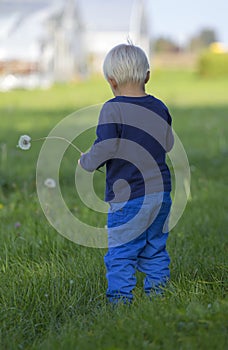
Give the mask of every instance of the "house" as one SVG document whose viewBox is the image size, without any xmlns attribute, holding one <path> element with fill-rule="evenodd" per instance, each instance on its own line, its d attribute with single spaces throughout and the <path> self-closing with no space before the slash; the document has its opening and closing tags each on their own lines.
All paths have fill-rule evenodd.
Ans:
<svg viewBox="0 0 228 350">
<path fill-rule="evenodd" d="M 113 1 L 99 0 L 1 0 L 0 5 L 0 74 L 2 78 L 0 85 L 4 84 L 4 80 L 10 74 L 10 81 L 4 85 L 10 90 L 10 84 L 17 80 L 17 88 L 20 84 L 19 80 L 23 81 L 22 86 L 26 87 L 25 81 L 29 81 L 29 88 L 58 81 L 69 81 L 76 77 L 83 78 L 89 73 L 100 71 L 105 54 L 115 45 L 125 42 L 130 38 L 133 43 L 141 46 L 149 54 L 150 49 L 149 21 L 146 5 L 146 0 L 117 0 Z"/>
<path fill-rule="evenodd" d="M 86 54 L 83 48 L 82 32 L 80 17 L 78 13 L 77 5 L 74 0 L 59 1 L 45 0 L 3 0 L 0 4 L 0 72 L 4 75 L 0 84 L 6 90 L 11 89 L 11 82 L 17 87 L 32 88 L 42 85 L 46 86 L 55 81 L 69 81 L 77 74 L 82 74 L 83 72 L 86 60 Z M 13 73 L 14 79 L 11 78 Z"/>
</svg>

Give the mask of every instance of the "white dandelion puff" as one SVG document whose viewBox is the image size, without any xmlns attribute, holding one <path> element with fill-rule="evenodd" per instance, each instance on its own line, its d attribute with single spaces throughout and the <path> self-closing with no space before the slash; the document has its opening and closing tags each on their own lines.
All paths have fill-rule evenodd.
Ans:
<svg viewBox="0 0 228 350">
<path fill-rule="evenodd" d="M 56 181 L 55 180 L 51 178 L 47 178 L 44 182 L 44 185 L 49 188 L 53 188 L 52 189 L 56 187 Z"/>
<path fill-rule="evenodd" d="M 31 137 L 27 135 L 23 135 L 21 136 L 20 136 L 17 147 L 18 147 L 23 150 L 29 150 L 31 146 Z"/>
</svg>

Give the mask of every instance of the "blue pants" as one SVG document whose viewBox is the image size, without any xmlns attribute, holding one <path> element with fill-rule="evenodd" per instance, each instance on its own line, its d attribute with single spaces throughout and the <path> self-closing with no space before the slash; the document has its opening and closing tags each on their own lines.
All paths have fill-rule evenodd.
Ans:
<svg viewBox="0 0 228 350">
<path fill-rule="evenodd" d="M 121 300 L 129 302 L 133 299 L 132 291 L 136 284 L 136 280 L 135 273 L 136 269 L 145 274 L 144 285 L 144 290 L 147 295 L 150 295 L 151 291 L 160 292 L 160 287 L 165 285 L 170 276 L 169 267 L 170 259 L 166 249 L 166 243 L 168 236 L 168 218 L 171 206 L 171 198 L 169 192 L 160 192 L 147 195 L 146 198 L 142 197 L 130 200 L 126 203 L 112 203 L 108 215 L 108 236 L 109 242 L 115 241 L 116 236 L 122 234 L 128 236 L 131 240 L 123 242 L 119 239 L 120 244 L 109 244 L 109 248 L 107 253 L 104 258 L 107 272 L 108 289 L 106 294 L 109 301 L 115 303 Z M 132 223 L 132 233 L 137 226 L 137 233 L 132 236 L 127 232 L 122 231 L 117 228 L 125 227 L 124 225 L 128 222 L 127 230 L 131 230 L 131 218 L 137 218 Z M 137 217 L 140 210 L 143 212 Z"/>
</svg>

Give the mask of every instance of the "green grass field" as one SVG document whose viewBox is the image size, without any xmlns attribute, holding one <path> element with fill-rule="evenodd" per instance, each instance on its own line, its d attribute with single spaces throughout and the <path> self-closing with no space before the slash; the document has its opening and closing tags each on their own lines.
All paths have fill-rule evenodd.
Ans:
<svg viewBox="0 0 228 350">
<path fill-rule="evenodd" d="M 106 282 L 103 258 L 105 250 L 79 246 L 58 234 L 48 223 L 40 207 L 36 192 L 35 177 L 37 160 L 42 143 L 35 143 L 27 153 L 17 149 L 16 145 L 20 135 L 29 133 L 33 138 L 45 136 L 65 116 L 82 107 L 104 102 L 112 93 L 102 78 L 94 78 L 86 82 L 67 85 L 57 85 L 48 91 L 16 91 L 0 94 L 0 226 L 1 230 L 0 245 L 0 350 L 15 349 L 44 350 L 48 349 L 87 350 L 141 350 L 145 349 L 158 350 L 192 350 L 199 349 L 224 350 L 228 348 L 228 342 L 227 255 L 228 242 L 227 197 L 227 163 L 228 149 L 227 140 L 228 122 L 228 81 L 224 79 L 202 80 L 191 72 L 168 72 L 160 71 L 153 74 L 147 90 L 167 103 L 173 116 L 173 126 L 182 141 L 188 155 L 192 173 L 191 198 L 179 223 L 170 233 L 168 248 L 171 258 L 171 285 L 162 298 L 155 298 L 150 301 L 144 297 L 141 286 L 143 277 L 139 273 L 134 303 L 131 307 L 121 306 L 113 310 L 105 301 Z M 98 226 L 105 224 L 105 217 L 85 208 L 74 192 L 74 172 L 78 157 L 77 151 L 68 150 L 61 169 L 64 198 L 72 210 L 81 220 Z M 103 175 L 98 173 L 95 182 L 98 194 L 102 197 L 103 187 Z"/>
</svg>

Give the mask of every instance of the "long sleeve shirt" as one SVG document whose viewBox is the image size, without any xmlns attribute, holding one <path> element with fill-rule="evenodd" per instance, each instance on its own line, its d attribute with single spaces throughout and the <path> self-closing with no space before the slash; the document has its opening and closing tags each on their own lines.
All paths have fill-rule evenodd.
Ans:
<svg viewBox="0 0 228 350">
<path fill-rule="evenodd" d="M 97 169 L 101 166 L 106 165 L 106 183 L 105 200 L 109 202 L 119 202 L 139 197 L 144 195 L 162 191 L 167 192 L 171 191 L 171 178 L 169 169 L 166 163 L 166 153 L 171 150 L 174 142 L 173 134 L 171 128 L 172 120 L 168 109 L 163 102 L 151 95 L 147 95 L 140 97 L 136 97 L 118 96 L 106 102 L 103 106 L 100 113 L 98 125 L 96 131 L 97 138 L 88 153 L 83 154 L 80 160 L 81 166 L 86 170 L 91 172 Z"/>
</svg>

